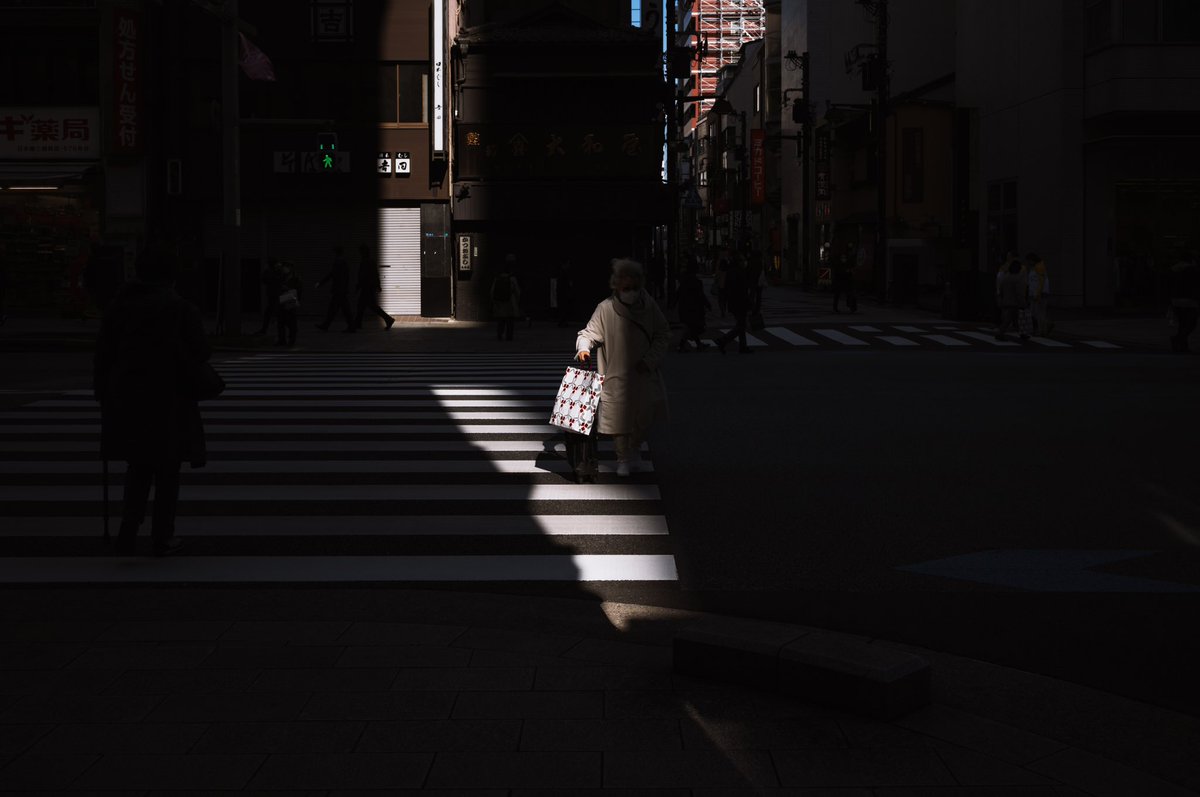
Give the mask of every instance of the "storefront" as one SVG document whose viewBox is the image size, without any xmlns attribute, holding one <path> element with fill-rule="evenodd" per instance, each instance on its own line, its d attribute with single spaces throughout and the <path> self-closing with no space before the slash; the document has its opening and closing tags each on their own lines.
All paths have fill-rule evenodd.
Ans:
<svg viewBox="0 0 1200 797">
<path fill-rule="evenodd" d="M 7 287 L 6 306 L 11 310 L 57 311 L 73 317 L 95 312 L 95 300 L 88 297 L 85 275 L 94 246 L 100 243 L 104 188 L 99 149 L 98 110 L 94 107 L 0 107 L 0 263 Z"/>
</svg>

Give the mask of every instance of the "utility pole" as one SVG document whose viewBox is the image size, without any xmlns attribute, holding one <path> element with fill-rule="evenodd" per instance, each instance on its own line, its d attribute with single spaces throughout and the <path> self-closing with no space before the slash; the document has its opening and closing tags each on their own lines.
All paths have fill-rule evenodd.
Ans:
<svg viewBox="0 0 1200 797">
<path fill-rule="evenodd" d="M 811 275 L 811 229 L 815 216 L 812 207 L 811 169 L 810 160 L 812 133 L 810 66 L 809 51 L 800 54 L 801 84 L 801 100 L 803 104 L 801 136 L 801 204 L 801 284 L 808 288 L 813 281 Z"/>
<path fill-rule="evenodd" d="M 874 0 L 872 7 L 876 22 L 876 49 L 874 67 L 874 76 L 877 83 L 876 116 L 875 125 L 876 129 L 877 197 L 877 223 L 875 253 L 876 288 L 885 301 L 888 295 L 888 260 L 887 243 L 888 239 L 887 220 L 887 134 L 886 127 L 889 99 L 888 39 L 889 14 L 888 0 Z"/>
<path fill-rule="evenodd" d="M 223 216 L 223 243 L 220 269 L 219 330 L 223 335 L 239 335 L 241 315 L 241 269 L 240 236 L 241 217 L 240 196 L 239 74 L 240 44 L 238 26 L 238 0 L 225 0 L 220 17 L 221 23 L 221 40 Z"/>
</svg>

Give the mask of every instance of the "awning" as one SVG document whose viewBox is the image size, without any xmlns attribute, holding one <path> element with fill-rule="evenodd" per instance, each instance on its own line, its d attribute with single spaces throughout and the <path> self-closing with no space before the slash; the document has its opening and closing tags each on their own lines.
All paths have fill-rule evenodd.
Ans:
<svg viewBox="0 0 1200 797">
<path fill-rule="evenodd" d="M 28 162 L 20 161 L 0 161 L 0 186 L 44 184 L 55 185 L 71 180 L 81 179 L 98 166 L 98 162 L 87 161 Z"/>
</svg>

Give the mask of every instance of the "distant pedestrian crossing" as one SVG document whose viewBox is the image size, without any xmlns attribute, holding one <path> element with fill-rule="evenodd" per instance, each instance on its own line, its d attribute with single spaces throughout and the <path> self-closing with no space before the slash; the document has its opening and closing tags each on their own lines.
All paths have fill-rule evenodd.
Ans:
<svg viewBox="0 0 1200 797">
<path fill-rule="evenodd" d="M 220 398 L 203 404 L 210 462 L 203 470 L 184 469 L 177 528 L 187 547 L 179 556 L 163 559 L 116 557 L 101 544 L 101 478 L 98 458 L 99 416 L 89 390 L 71 390 L 0 414 L 0 583 L 106 583 L 513 582 L 676 582 L 676 568 L 660 493 L 648 451 L 643 472 L 619 480 L 611 443 L 600 441 L 601 475 L 596 484 L 575 484 L 563 455 L 561 433 L 547 423 L 551 401 L 568 360 L 559 354 L 280 354 L 250 356 L 217 364 L 229 387 Z M 113 463 L 111 528 L 118 526 L 122 464 Z M 148 517 L 138 544 L 148 545 Z"/>
<path fill-rule="evenodd" d="M 969 325 L 927 324 L 814 324 L 770 323 L 763 329 L 747 333 L 747 346 L 757 349 L 849 350 L 853 349 L 991 351 L 1126 351 L 1129 347 L 1103 340 L 1050 338 L 1034 336 L 1022 344 L 1014 334 L 1003 340 L 996 340 L 994 329 Z M 728 323 L 710 328 L 706 341 L 711 344 L 731 329 Z"/>
</svg>

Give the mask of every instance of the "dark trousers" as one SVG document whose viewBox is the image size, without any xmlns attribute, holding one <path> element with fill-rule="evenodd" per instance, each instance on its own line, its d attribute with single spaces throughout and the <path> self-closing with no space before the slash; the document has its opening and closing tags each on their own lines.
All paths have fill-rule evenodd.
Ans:
<svg viewBox="0 0 1200 797">
<path fill-rule="evenodd" d="M 502 318 L 497 321 L 497 339 L 513 340 L 515 323 L 515 318 Z"/>
<path fill-rule="evenodd" d="M 267 331 L 273 318 L 277 317 L 280 311 L 280 304 L 277 296 L 272 298 L 268 298 L 264 307 L 261 326 L 258 332 L 263 333 Z"/>
<path fill-rule="evenodd" d="M 1009 331 L 1018 326 L 1018 317 L 1020 308 L 1016 307 L 1001 306 L 1000 311 L 1000 322 L 996 336 L 1003 336 Z"/>
<path fill-rule="evenodd" d="M 727 344 L 736 337 L 739 342 L 740 351 L 748 349 L 747 338 L 747 329 L 746 321 L 748 312 L 748 308 L 738 309 L 730 308 L 734 318 L 734 327 L 723 335 L 717 342 L 719 346 L 723 346 Z"/>
<path fill-rule="evenodd" d="M 364 291 L 359 293 L 357 302 L 357 306 L 354 323 L 355 328 L 361 328 L 365 311 L 369 309 L 372 313 L 385 321 L 385 323 L 392 321 L 392 317 L 379 306 L 374 296 Z"/>
<path fill-rule="evenodd" d="M 325 318 L 323 322 L 320 326 L 324 328 L 328 328 L 339 309 L 344 318 L 347 328 L 354 328 L 354 319 L 346 293 L 336 293 L 331 295 Z"/>
<path fill-rule="evenodd" d="M 1199 309 L 1192 307 L 1173 307 L 1177 322 L 1177 333 L 1171 337 L 1172 350 L 1176 352 L 1187 352 L 1189 348 L 1188 339 L 1197 327 Z"/>
<path fill-rule="evenodd" d="M 153 464 L 129 462 L 124 487 L 121 524 L 118 539 L 118 545 L 132 546 L 145 515 L 151 487 L 154 486 L 154 496 L 152 522 L 152 538 L 155 546 L 163 545 L 173 536 L 180 484 L 180 462 Z"/>
<path fill-rule="evenodd" d="M 288 310 L 280 308 L 278 315 L 278 322 L 277 327 L 278 337 L 277 337 L 279 345 L 293 345 L 296 343 L 298 328 L 298 311 L 294 309 Z"/>
<path fill-rule="evenodd" d="M 833 309 L 837 312 L 841 298 L 845 294 L 848 309 L 852 312 L 857 312 L 857 299 L 854 285 L 838 285 L 834 287 Z"/>
</svg>

